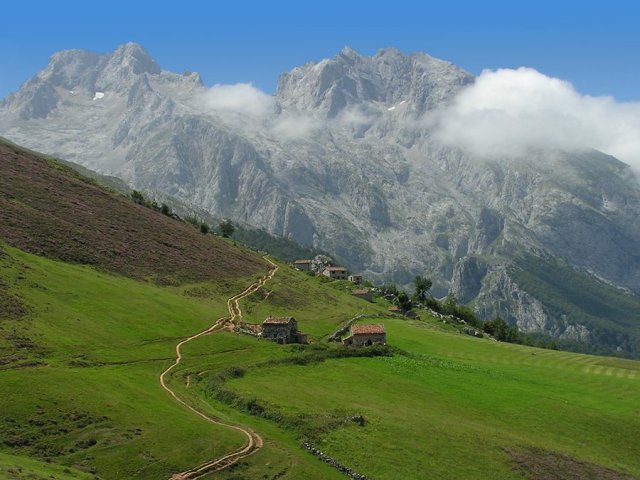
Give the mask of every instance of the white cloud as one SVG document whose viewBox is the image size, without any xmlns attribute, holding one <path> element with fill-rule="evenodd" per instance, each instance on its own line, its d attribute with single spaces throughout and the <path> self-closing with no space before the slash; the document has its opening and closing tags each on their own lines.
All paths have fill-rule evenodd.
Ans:
<svg viewBox="0 0 640 480">
<path fill-rule="evenodd" d="M 532 69 L 520 68 L 516 70 L 506 69 L 483 72 L 472 85 L 461 92 L 449 107 L 440 112 L 434 119 L 436 138 L 448 144 L 461 147 L 479 156 L 519 155 L 531 148 L 556 148 L 570 150 L 594 148 L 615 156 L 640 170 L 640 103 L 621 103 L 610 97 L 593 97 L 579 94 L 569 82 L 546 76 Z"/>
<path fill-rule="evenodd" d="M 275 101 L 273 97 L 256 88 L 251 83 L 238 83 L 225 85 L 219 84 L 212 86 L 202 97 L 202 101 L 205 107 L 220 112 L 229 112 L 243 114 L 255 117 L 264 117 L 274 112 Z"/>
<path fill-rule="evenodd" d="M 348 107 L 341 111 L 335 120 L 337 123 L 339 125 L 347 127 L 358 127 L 369 124 L 375 121 L 375 117 L 372 116 L 366 113 L 357 107 Z"/>
<path fill-rule="evenodd" d="M 297 113 L 282 113 L 276 120 L 272 128 L 272 132 L 277 136 L 285 140 L 295 140 L 307 138 L 322 127 L 322 123 L 311 116 Z"/>
</svg>

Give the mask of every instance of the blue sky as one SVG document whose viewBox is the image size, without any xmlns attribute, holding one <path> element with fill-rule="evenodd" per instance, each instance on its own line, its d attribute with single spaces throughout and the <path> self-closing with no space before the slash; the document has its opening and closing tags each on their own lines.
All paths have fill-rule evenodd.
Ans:
<svg viewBox="0 0 640 480">
<path fill-rule="evenodd" d="M 5 96 L 46 65 L 50 54 L 62 49 L 78 48 L 107 53 L 126 41 L 140 42 L 163 68 L 180 72 L 187 69 L 200 72 L 206 84 L 249 82 L 268 92 L 273 92 L 279 73 L 310 61 L 332 56 L 347 44 L 364 54 L 373 54 L 378 48 L 394 46 L 405 52 L 422 51 L 450 61 L 475 74 L 486 68 L 529 66 L 545 74 L 569 80 L 582 94 L 611 95 L 620 101 L 640 100 L 640 5 L 633 1 L 549 1 L 545 0 L 481 1 L 387 1 L 257 2 L 140 2 L 95 1 L 4 2 L 2 9 L 3 22 L 0 31 L 0 99 Z"/>
</svg>

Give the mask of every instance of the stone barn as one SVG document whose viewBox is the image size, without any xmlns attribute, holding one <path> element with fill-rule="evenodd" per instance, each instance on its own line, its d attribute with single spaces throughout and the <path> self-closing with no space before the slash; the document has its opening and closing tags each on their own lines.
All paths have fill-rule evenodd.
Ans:
<svg viewBox="0 0 640 480">
<path fill-rule="evenodd" d="M 373 295 L 371 290 L 367 288 L 363 288 L 361 289 L 355 289 L 351 291 L 352 296 L 363 299 L 367 301 L 372 302 L 373 300 Z"/>
<path fill-rule="evenodd" d="M 386 333 L 383 324 L 358 324 L 351 326 L 351 335 L 343 340 L 343 345 L 348 346 L 360 347 L 373 345 L 374 344 L 379 344 L 386 345 Z"/>
<path fill-rule="evenodd" d="M 262 328 L 261 337 L 267 339 L 275 341 L 280 344 L 299 343 L 306 343 L 306 335 L 297 330 L 297 321 L 292 317 L 268 317 L 262 324 Z"/>
<path fill-rule="evenodd" d="M 299 270 L 304 271 L 311 271 L 312 267 L 312 260 L 301 259 L 299 260 L 294 261 L 294 267 Z"/>
<path fill-rule="evenodd" d="M 363 277 L 364 276 L 360 275 L 353 274 L 348 276 L 348 280 L 353 283 L 357 285 L 362 285 L 363 281 Z"/>
<path fill-rule="evenodd" d="M 332 279 L 343 280 L 347 280 L 347 270 L 345 267 L 335 266 L 327 267 L 322 273 L 323 275 Z"/>
</svg>

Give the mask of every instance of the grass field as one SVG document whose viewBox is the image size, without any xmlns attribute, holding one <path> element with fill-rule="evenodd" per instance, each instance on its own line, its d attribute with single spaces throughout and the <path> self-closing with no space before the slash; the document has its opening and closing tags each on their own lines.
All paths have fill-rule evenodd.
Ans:
<svg viewBox="0 0 640 480">
<path fill-rule="evenodd" d="M 349 422 L 339 422 L 314 439 L 318 447 L 343 463 L 374 479 L 421 478 L 506 478 L 634 478 L 640 476 L 640 445 L 636 442 L 640 424 L 640 362 L 538 349 L 460 335 L 454 328 L 429 318 L 417 321 L 375 317 L 386 324 L 389 343 L 400 350 L 391 357 L 334 359 L 301 365 L 289 362 L 274 363 L 273 358 L 296 358 L 306 351 L 228 335 L 222 354 L 207 357 L 202 351 L 212 352 L 222 339 L 213 336 L 188 346 L 183 373 L 201 373 L 195 387 L 207 391 L 207 373 L 219 372 L 232 366 L 243 368 L 244 374 L 226 380 L 223 387 L 237 396 L 226 404 L 234 406 L 243 422 L 257 426 L 256 417 L 274 417 L 273 423 L 301 440 L 307 435 L 306 425 L 317 425 L 321 431 L 334 420 L 360 414 L 366 419 L 364 428 Z M 345 287 L 338 282 L 329 283 L 284 269 L 262 295 L 249 298 L 246 307 L 250 321 L 260 319 L 270 313 L 295 315 L 303 329 L 319 338 L 333 331 L 339 319 L 363 311 L 375 316 L 385 310 L 381 306 L 354 302 L 350 298 L 333 305 L 320 292 L 338 292 Z M 246 460 L 244 474 L 258 470 L 257 458 Z M 259 404 L 253 416 L 247 416 L 247 405 Z M 220 399 L 209 397 L 210 405 L 222 408 Z"/>
<path fill-rule="evenodd" d="M 240 446 L 244 440 L 239 433 L 207 423 L 174 402 L 159 386 L 158 374 L 173 361 L 175 344 L 181 339 L 204 329 L 226 314 L 226 299 L 253 281 L 255 277 L 185 285 L 177 287 L 163 287 L 95 270 L 89 267 L 68 264 L 35 256 L 4 245 L 0 262 L 0 277 L 3 281 L 3 298 L 18 301 L 24 315 L 8 316 L 4 310 L 0 314 L 0 443 L 0 473 L 12 469 L 20 459 L 30 457 L 52 467 L 51 474 L 58 475 L 56 465 L 109 479 L 124 478 L 158 479 L 216 457 Z M 298 450 L 295 436 L 266 424 L 264 429 L 271 431 L 264 451 L 255 458 L 268 457 L 267 450 L 278 452 L 275 460 L 269 459 L 260 469 L 276 469 L 288 458 L 305 472 L 317 472 L 316 478 L 333 478 L 334 472 Z M 209 359 L 216 358 L 217 348 L 238 350 L 234 342 L 250 342 L 249 349 L 254 351 L 254 339 L 230 334 L 211 336 L 197 345 L 206 347 L 194 356 Z M 276 354 L 275 344 L 261 342 L 269 351 L 255 349 L 256 356 Z M 213 413 L 222 418 L 238 419 L 234 411 L 222 408 Z M 39 472 L 35 464 L 23 465 L 23 473 Z M 208 341 L 216 347 L 207 351 Z M 63 478 L 75 478 L 67 472 Z M 178 372 L 176 381 L 183 381 Z"/>
<path fill-rule="evenodd" d="M 313 340 L 308 347 L 286 346 L 227 332 L 202 337 L 184 346 L 184 361 L 172 374 L 170 385 L 195 406 L 226 421 L 252 426 L 266 440 L 263 450 L 209 479 L 333 479 L 346 478 L 300 448 L 306 438 L 335 459 L 372 479 L 421 478 L 477 479 L 482 478 L 640 478 L 640 448 L 636 442 L 640 424 L 640 362 L 529 348 L 465 336 L 423 314 L 423 320 L 405 320 L 387 315 L 386 306 L 352 298 L 347 284 L 310 276 L 282 265 L 273 282 L 241 303 L 245 321 L 257 323 L 269 315 L 293 315 Z M 0 322 L 0 478 L 45 478 L 160 479 L 241 446 L 241 435 L 206 423 L 174 402 L 158 385 L 158 374 L 172 362 L 176 342 L 205 328 L 226 313 L 226 298 L 253 281 L 254 277 L 164 287 L 29 254 L 4 246 L 0 267 L 5 302 L 18 304 L 27 315 L 4 316 Z M 362 320 L 385 323 L 392 356 L 333 358 L 343 347 L 327 344 L 324 338 L 357 313 L 370 316 Z M 365 418 L 363 427 L 348 419 L 361 415 Z M 231 366 L 242 373 L 229 376 Z"/>
<path fill-rule="evenodd" d="M 330 335 L 348 319 L 360 314 L 388 316 L 388 304 L 374 303 L 350 296 L 350 292 L 354 287 L 352 283 L 345 281 L 331 281 L 325 277 L 315 276 L 300 272 L 286 265 L 281 265 L 279 272 L 265 288 L 242 300 L 243 320 L 250 323 L 261 323 L 267 316 L 293 316 L 297 321 L 300 330 L 314 337 L 319 338 Z"/>
<path fill-rule="evenodd" d="M 53 464 L 38 461 L 28 457 L 21 457 L 0 453 L 0 478 L 7 480 L 89 480 L 95 477 L 90 474 L 71 468 Z"/>
<path fill-rule="evenodd" d="M 517 347 L 443 333 L 412 322 L 386 320 L 390 342 L 412 354 L 380 358 L 330 360 L 314 365 L 288 365 L 251 369 L 241 378 L 226 381 L 228 387 L 244 396 L 254 396 L 291 414 L 320 416 L 341 407 L 366 418 L 366 427 L 349 426 L 332 432 L 323 439 L 320 448 L 372 478 L 521 478 L 511 467 L 506 451 L 524 448 L 564 453 L 571 457 L 636 475 L 640 474 L 640 446 L 636 443 L 640 426 L 640 365 L 630 362 Z M 558 478 L 571 478 L 567 472 Z"/>
</svg>

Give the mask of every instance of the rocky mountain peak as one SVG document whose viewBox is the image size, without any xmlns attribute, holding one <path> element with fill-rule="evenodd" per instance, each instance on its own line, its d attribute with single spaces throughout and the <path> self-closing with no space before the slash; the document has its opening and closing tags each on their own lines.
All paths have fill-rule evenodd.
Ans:
<svg viewBox="0 0 640 480">
<path fill-rule="evenodd" d="M 79 86 L 90 87 L 97 74 L 96 70 L 101 63 L 102 59 L 101 55 L 87 51 L 74 49 L 57 52 L 51 58 L 47 67 L 39 73 L 37 77 L 40 81 L 48 83 L 53 86 L 71 90 Z"/>
<path fill-rule="evenodd" d="M 136 43 L 130 42 L 118 47 L 110 57 L 108 65 L 116 66 L 125 69 L 129 69 L 134 74 L 140 74 L 145 73 L 154 74 L 158 74 L 162 71 L 159 66 L 151 57 L 142 46 Z"/>
<path fill-rule="evenodd" d="M 382 48 L 378 50 L 373 58 L 377 60 L 379 59 L 398 58 L 404 58 L 408 57 L 398 49 L 394 47 L 388 47 L 386 48 Z"/>
<path fill-rule="evenodd" d="M 459 68 L 447 62 L 424 55 L 415 54 L 408 56 L 394 48 L 381 49 L 373 56 L 362 56 L 350 47 L 345 47 L 333 58 L 296 68 L 280 76 L 276 96 L 279 103 L 285 108 L 316 111 L 330 118 L 337 116 L 343 109 L 378 102 L 388 108 L 403 100 L 413 100 L 412 107 L 407 111 L 416 114 L 436 107 L 450 98 L 465 85 L 473 81 L 473 77 Z"/>
<path fill-rule="evenodd" d="M 341 60 L 350 65 L 354 65 L 354 64 L 362 59 L 362 57 L 359 53 L 349 46 L 345 46 L 339 53 L 335 58 L 336 62 Z"/>
</svg>

